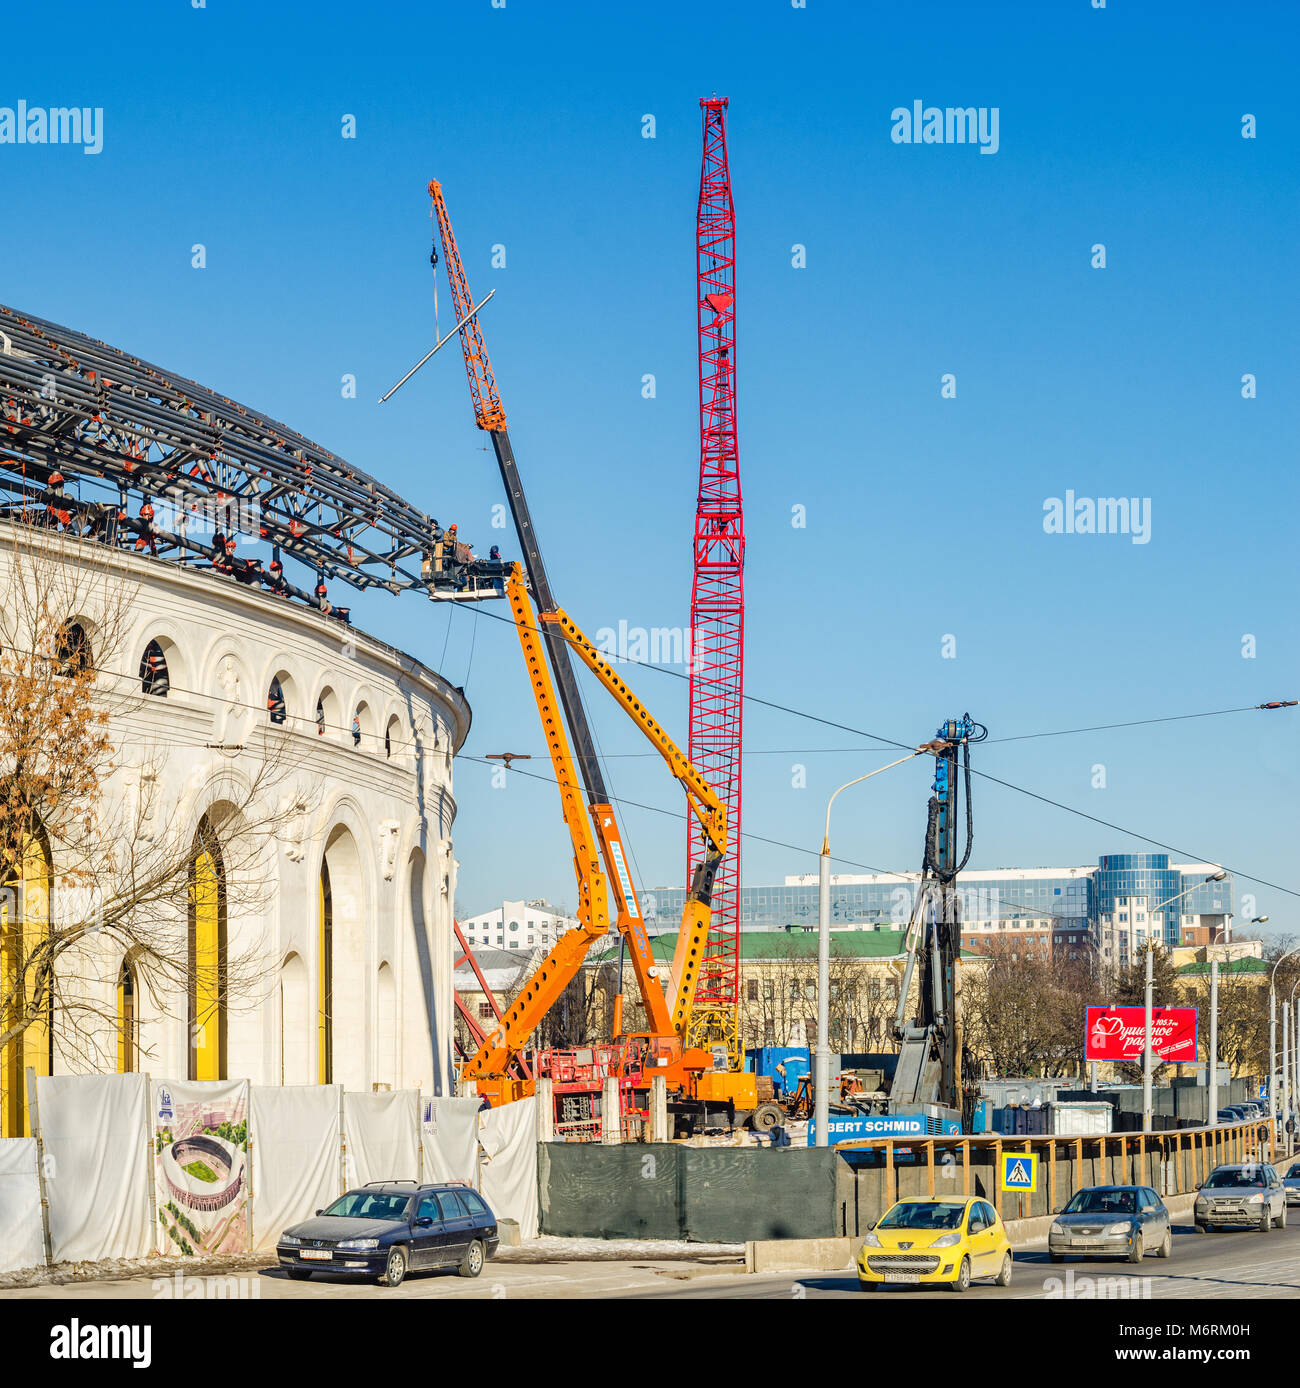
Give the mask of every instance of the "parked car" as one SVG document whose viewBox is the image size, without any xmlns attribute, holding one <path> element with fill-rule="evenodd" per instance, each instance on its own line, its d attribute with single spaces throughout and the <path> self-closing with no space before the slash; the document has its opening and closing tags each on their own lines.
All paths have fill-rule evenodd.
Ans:
<svg viewBox="0 0 1300 1388">
<path fill-rule="evenodd" d="M 1275 1169 L 1266 1162 L 1248 1162 L 1221 1165 L 1212 1171 L 1197 1195 L 1194 1204 L 1194 1219 L 1198 1231 L 1203 1233 L 1214 1228 L 1235 1225 L 1254 1225 L 1262 1231 L 1286 1227 L 1287 1193 Z"/>
<path fill-rule="evenodd" d="M 1282 1179 L 1285 1192 L 1287 1205 L 1300 1205 L 1300 1161 L 1293 1163 Z"/>
<path fill-rule="evenodd" d="M 313 1218 L 284 1230 L 277 1243 L 278 1264 L 294 1279 L 305 1280 L 317 1271 L 371 1277 L 390 1287 L 399 1286 L 408 1272 L 454 1266 L 463 1277 L 478 1277 L 486 1260 L 496 1253 L 499 1241 L 496 1217 L 479 1195 L 464 1185 L 417 1185 L 413 1182 L 375 1182 L 349 1191 Z"/>
<path fill-rule="evenodd" d="M 897 1201 L 867 1233 L 856 1263 L 861 1290 L 873 1291 L 887 1283 L 945 1285 L 955 1292 L 965 1292 L 974 1278 L 992 1277 L 1003 1287 L 1011 1285 L 1012 1269 L 1011 1245 L 1000 1217 L 989 1202 L 978 1198 L 938 1198 L 916 1197 Z"/>
<path fill-rule="evenodd" d="M 1224 1109 L 1220 1109 L 1217 1114 L 1217 1124 L 1230 1124 L 1238 1121 L 1237 1116 L 1230 1110 Z"/>
<path fill-rule="evenodd" d="M 1081 1189 L 1075 1193 L 1049 1229 L 1049 1255 L 1052 1262 L 1061 1262 L 1066 1256 L 1097 1257 L 1127 1257 L 1128 1261 L 1138 1264 L 1148 1252 L 1162 1258 L 1169 1258 L 1172 1245 L 1172 1223 L 1168 1210 L 1155 1189 L 1144 1186 L 1098 1186 Z"/>
</svg>

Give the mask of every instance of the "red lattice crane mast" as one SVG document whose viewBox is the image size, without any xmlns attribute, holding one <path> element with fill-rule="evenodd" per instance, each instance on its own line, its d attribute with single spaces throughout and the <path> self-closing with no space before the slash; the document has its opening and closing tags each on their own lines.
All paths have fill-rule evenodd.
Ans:
<svg viewBox="0 0 1300 1388">
<path fill-rule="evenodd" d="M 725 804 L 732 845 L 714 884 L 712 922 L 696 995 L 689 1042 L 698 1046 L 726 1044 L 732 1068 L 742 1066 L 737 1023 L 738 1004 L 741 771 L 744 620 L 743 567 L 745 546 L 736 421 L 734 214 L 726 145 L 726 98 L 702 100 L 703 152 L 697 219 L 697 314 L 700 394 L 700 468 L 693 551 L 689 756 Z M 702 852 L 697 835 L 688 834 L 688 878 Z"/>
</svg>

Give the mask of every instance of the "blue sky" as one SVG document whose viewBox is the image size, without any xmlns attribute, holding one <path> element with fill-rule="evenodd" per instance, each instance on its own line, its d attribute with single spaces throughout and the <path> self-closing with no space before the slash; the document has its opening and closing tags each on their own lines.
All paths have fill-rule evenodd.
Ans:
<svg viewBox="0 0 1300 1388">
<path fill-rule="evenodd" d="M 1291 5 L 887 4 L 752 0 L 701 7 L 520 0 L 360 6 L 52 3 L 8 16 L 0 104 L 102 106 L 104 152 L 0 145 L 10 210 L 0 226 L 0 301 L 96 335 L 269 413 L 373 473 L 479 545 L 516 546 L 489 521 L 500 483 L 450 348 L 383 408 L 375 400 L 433 341 L 427 179 L 442 180 L 474 294 L 498 291 L 483 321 L 556 592 L 585 628 L 687 625 L 697 449 L 693 224 L 699 175 L 699 97 L 726 94 L 738 234 L 739 420 L 748 532 L 747 692 L 887 737 L 916 742 L 967 708 L 998 737 L 1249 705 L 1296 694 L 1297 145 L 1291 64 L 1300 27 Z M 976 766 L 1100 818 L 1300 892 L 1295 856 L 1296 709 L 982 746 Z M 745 831 L 810 851 L 747 842 L 741 864 L 750 884 L 813 869 L 827 794 L 890 756 L 868 740 L 750 704 L 746 726 Z M 465 760 L 456 770 L 461 911 L 476 912 L 507 896 L 575 897 L 554 788 L 517 775 L 493 790 L 487 767 Z M 512 632 L 486 616 L 378 597 L 353 604 L 358 622 L 464 683 L 475 712 L 467 753 L 544 750 Z M 988 782 L 978 784 L 973 866 L 1076 864 L 1143 843 Z M 839 800 L 831 844 L 843 859 L 886 869 L 917 868 L 929 772 L 917 762 Z M 618 796 L 679 812 L 679 792 L 614 707 L 593 696 L 592 711 Z M 999 148 L 892 143 L 890 111 L 913 103 L 999 108 Z M 1152 536 L 1044 534 L 1043 504 L 1066 494 L 1149 498 Z M 624 824 L 645 887 L 682 881 L 685 831 L 669 816 L 629 807 Z M 686 735 L 684 681 L 637 670 L 633 682 L 671 731 Z M 1296 928 L 1296 897 L 1238 877 L 1277 926 Z"/>
</svg>

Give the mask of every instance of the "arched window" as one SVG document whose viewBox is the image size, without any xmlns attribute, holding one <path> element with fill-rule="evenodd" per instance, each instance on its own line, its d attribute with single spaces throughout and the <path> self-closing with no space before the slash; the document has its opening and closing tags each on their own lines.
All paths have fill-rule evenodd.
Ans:
<svg viewBox="0 0 1300 1388">
<path fill-rule="evenodd" d="M 309 1084 L 313 1082 L 312 1068 L 312 1024 L 308 970 L 303 958 L 298 953 L 290 953 L 283 962 L 280 975 L 280 1033 L 281 1047 L 280 1084 Z"/>
<path fill-rule="evenodd" d="M 138 1022 L 136 978 L 130 965 L 124 957 L 118 976 L 117 989 L 117 1073 L 134 1073 L 137 1067 L 138 1045 Z"/>
<path fill-rule="evenodd" d="M 51 868 L 49 850 L 42 833 L 29 836 L 19 864 L 10 865 L 3 876 L 0 894 L 0 1030 L 8 1027 L 35 1004 L 38 1016 L 0 1050 L 0 1137 L 23 1137 L 29 1135 L 25 1070 L 30 1066 L 38 1076 L 48 1076 L 52 1069 L 54 1007 L 52 987 L 28 964 L 49 933 Z"/>
<path fill-rule="evenodd" d="M 376 982 L 375 1071 L 373 1082 L 390 1090 L 397 1089 L 398 1074 L 396 990 L 394 972 L 389 963 L 385 962 L 379 966 Z"/>
<path fill-rule="evenodd" d="M 80 622 L 69 622 L 60 627 L 56 645 L 56 663 L 57 673 L 62 676 L 73 676 L 93 669 L 93 654 L 87 633 Z"/>
<path fill-rule="evenodd" d="M 318 956 L 319 992 L 318 1005 L 318 1084 L 332 1084 L 333 1061 L 333 905 L 328 866 L 323 861 L 319 884 L 319 923 Z"/>
<path fill-rule="evenodd" d="M 139 673 L 143 694 L 161 697 L 166 697 L 169 691 L 169 674 L 165 654 L 157 639 L 150 641 L 146 647 L 140 665 Z"/>
<path fill-rule="evenodd" d="M 273 676 L 268 690 L 267 703 L 269 718 L 270 722 L 275 725 L 283 725 L 287 720 L 287 713 L 285 697 L 279 678 Z"/>
<path fill-rule="evenodd" d="M 226 884 L 219 842 L 210 820 L 205 815 L 196 833 L 189 873 L 188 968 L 189 1080 L 225 1079 L 227 1028 L 226 978 L 227 923 L 226 916 Z"/>
<path fill-rule="evenodd" d="M 315 709 L 315 713 L 318 735 L 323 736 L 330 735 L 337 737 L 344 718 L 343 708 L 337 695 L 330 687 L 326 686 L 319 694 Z"/>
<path fill-rule="evenodd" d="M 366 701 L 362 700 L 357 703 L 350 725 L 354 746 L 363 747 L 368 751 L 375 751 L 377 739 L 375 715 Z"/>
</svg>

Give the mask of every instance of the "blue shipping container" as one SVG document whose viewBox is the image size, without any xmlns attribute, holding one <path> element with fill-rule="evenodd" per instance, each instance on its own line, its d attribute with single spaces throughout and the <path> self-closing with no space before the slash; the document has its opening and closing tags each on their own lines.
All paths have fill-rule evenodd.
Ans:
<svg viewBox="0 0 1300 1388">
<path fill-rule="evenodd" d="M 801 1076 L 811 1071 L 811 1057 L 808 1047 L 788 1047 L 766 1046 L 746 1051 L 746 1068 L 756 1075 L 770 1077 L 779 1096 L 793 1093 Z M 777 1065 L 784 1065 L 784 1074 L 777 1072 Z"/>
</svg>

